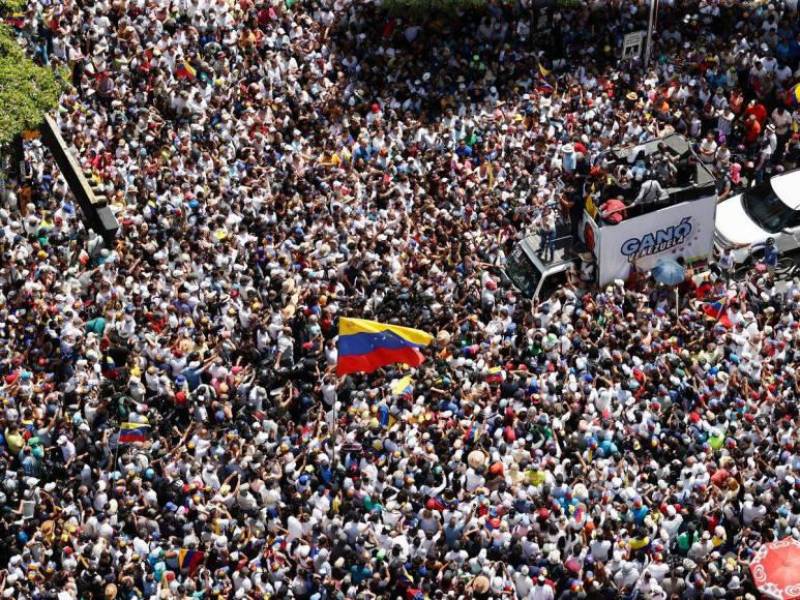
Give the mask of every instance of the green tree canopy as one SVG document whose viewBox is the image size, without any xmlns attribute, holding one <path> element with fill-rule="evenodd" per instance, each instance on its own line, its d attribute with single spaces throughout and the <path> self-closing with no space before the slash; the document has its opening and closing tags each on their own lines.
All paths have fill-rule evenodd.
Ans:
<svg viewBox="0 0 800 600">
<path fill-rule="evenodd" d="M 0 13 L 4 12 L 11 13 L 15 13 L 24 11 L 26 4 L 26 0 L 0 0 Z"/>
<path fill-rule="evenodd" d="M 13 33 L 8 27 L 0 26 L 0 145 L 6 144 L 22 131 L 37 127 L 42 121 L 43 114 L 57 106 L 61 88 L 52 69 L 38 65 L 28 58 L 14 37 Z"/>
</svg>

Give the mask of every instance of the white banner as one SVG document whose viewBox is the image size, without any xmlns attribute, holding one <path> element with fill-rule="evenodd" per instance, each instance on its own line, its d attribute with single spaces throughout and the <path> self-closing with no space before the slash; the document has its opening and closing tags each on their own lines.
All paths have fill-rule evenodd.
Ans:
<svg viewBox="0 0 800 600">
<path fill-rule="evenodd" d="M 636 31 L 625 35 L 623 43 L 622 58 L 624 59 L 641 57 L 642 50 L 644 45 L 644 41 L 647 35 L 645 31 Z"/>
<path fill-rule="evenodd" d="M 634 260 L 639 270 L 651 270 L 661 258 L 675 259 L 682 257 L 687 261 L 707 259 L 712 253 L 715 220 L 716 196 L 709 196 L 693 201 L 685 202 L 627 220 L 615 225 L 604 224 L 594 230 L 594 244 L 590 245 L 597 260 L 599 281 L 601 286 L 618 279 L 627 279 Z"/>
</svg>

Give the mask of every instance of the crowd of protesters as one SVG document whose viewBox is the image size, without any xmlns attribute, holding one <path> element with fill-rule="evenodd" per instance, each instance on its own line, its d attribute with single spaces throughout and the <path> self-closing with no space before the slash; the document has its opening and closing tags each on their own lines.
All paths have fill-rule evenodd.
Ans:
<svg viewBox="0 0 800 600">
<path fill-rule="evenodd" d="M 800 63 L 800 29 L 795 1 L 661 0 L 651 67 L 620 59 L 624 35 L 647 24 L 647 7 L 628 0 L 596 0 L 558 9 L 494 0 L 482 14 L 393 16 L 366 0 L 33 0 L 13 24 L 32 55 L 65 77 L 57 119 L 68 142 L 115 212 L 121 228 L 114 244 L 106 244 L 83 226 L 79 209 L 49 154 L 36 139 L 27 141 L 24 165 L 4 193 L 0 219 L 0 433 L 0 595 L 19 599 L 504 598 L 756 598 L 747 561 L 763 543 L 800 533 L 799 377 L 800 283 L 777 290 L 768 273 L 747 283 L 716 275 L 700 284 L 688 277 L 677 311 L 671 294 L 642 279 L 587 293 L 572 284 L 535 302 L 512 289 L 498 271 L 515 243 L 543 223 L 544 206 L 566 221 L 580 214 L 587 177 L 623 185 L 645 174 L 591 168 L 600 151 L 677 131 L 689 138 L 718 178 L 721 198 L 800 162 L 800 119 L 792 93 Z M 421 328 L 436 335 L 421 368 L 389 367 L 368 375 L 335 376 L 337 318 L 344 314 Z M 702 298 L 724 298 L 726 319 L 709 318 L 699 306 Z M 121 442 L 125 424 L 138 425 L 141 441 Z"/>
</svg>

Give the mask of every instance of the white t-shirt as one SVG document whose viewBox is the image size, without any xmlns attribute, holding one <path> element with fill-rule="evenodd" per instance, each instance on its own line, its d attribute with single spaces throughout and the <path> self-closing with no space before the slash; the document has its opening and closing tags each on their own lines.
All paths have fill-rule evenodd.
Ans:
<svg viewBox="0 0 800 600">
<path fill-rule="evenodd" d="M 776 135 L 781 136 L 788 133 L 792 122 L 792 116 L 788 111 L 784 110 L 782 116 L 776 108 L 771 115 L 771 120 L 775 126 L 775 131 Z"/>
</svg>

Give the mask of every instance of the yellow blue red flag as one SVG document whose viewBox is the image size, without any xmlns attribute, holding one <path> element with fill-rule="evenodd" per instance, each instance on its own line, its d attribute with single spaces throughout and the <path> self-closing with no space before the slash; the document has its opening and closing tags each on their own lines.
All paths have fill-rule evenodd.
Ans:
<svg viewBox="0 0 800 600">
<path fill-rule="evenodd" d="M 145 423 L 125 422 L 121 424 L 119 435 L 119 442 L 122 443 L 145 442 L 148 438 L 150 425 Z"/>
<path fill-rule="evenodd" d="M 339 326 L 337 374 L 342 375 L 358 372 L 372 372 L 385 365 L 396 363 L 403 363 L 413 366 L 418 366 L 425 360 L 419 348 L 429 345 L 433 339 L 432 335 L 420 330 L 361 319 L 340 318 Z"/>
</svg>

